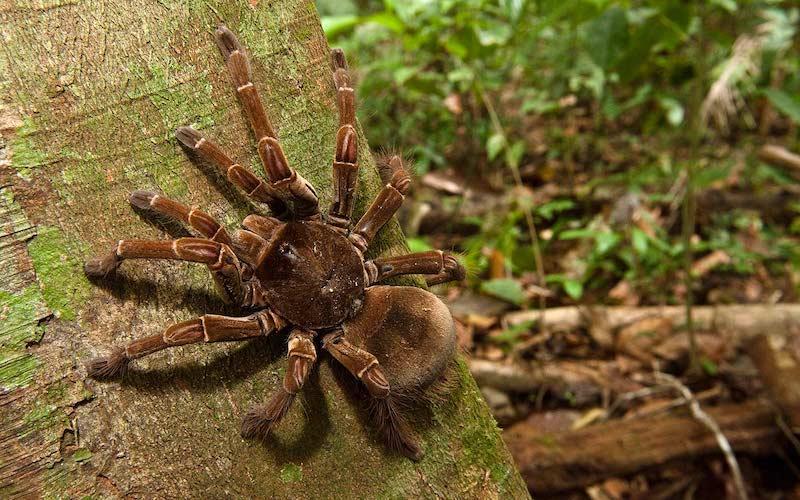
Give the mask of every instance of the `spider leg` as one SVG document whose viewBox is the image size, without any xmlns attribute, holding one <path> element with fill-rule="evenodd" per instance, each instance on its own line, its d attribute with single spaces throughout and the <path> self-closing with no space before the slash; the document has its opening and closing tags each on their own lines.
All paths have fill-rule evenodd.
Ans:
<svg viewBox="0 0 800 500">
<path fill-rule="evenodd" d="M 233 33 L 223 25 L 216 30 L 216 38 L 219 49 L 225 59 L 228 70 L 236 87 L 236 91 L 244 108 L 257 141 L 257 149 L 265 169 L 271 188 L 284 200 L 292 200 L 297 216 L 303 219 L 320 219 L 317 195 L 312 186 L 289 165 L 253 82 L 250 66 L 245 50 Z"/>
<path fill-rule="evenodd" d="M 273 427 L 286 415 L 298 392 L 302 387 L 316 361 L 317 356 L 313 341 L 315 333 L 297 328 L 290 333 L 288 341 L 288 365 L 282 385 L 266 405 L 255 406 L 249 409 L 243 420 L 241 433 L 243 437 L 254 437 L 265 439 Z"/>
<path fill-rule="evenodd" d="M 123 374 L 131 361 L 167 348 L 201 342 L 239 341 L 261 336 L 265 336 L 283 327 L 284 321 L 266 309 L 247 317 L 241 318 L 213 315 L 204 315 L 192 320 L 174 324 L 166 329 L 163 333 L 141 338 L 113 351 L 109 356 L 94 358 L 87 365 L 88 375 L 96 379 L 107 379 Z"/>
<path fill-rule="evenodd" d="M 242 270 L 239 260 L 228 245 L 202 238 L 180 238 L 175 240 L 120 240 L 107 255 L 88 260 L 84 267 L 85 273 L 91 277 L 104 277 L 115 271 L 122 261 L 128 259 L 162 259 L 177 260 L 207 264 L 214 278 L 228 299 L 241 304 L 247 292 L 242 280 Z"/>
<path fill-rule="evenodd" d="M 209 239 L 224 244 L 230 244 L 231 240 L 227 230 L 212 217 L 208 214 L 196 208 L 188 206 L 155 193 L 141 190 L 132 192 L 129 200 L 132 205 L 143 210 L 151 210 L 187 224 Z"/>
<path fill-rule="evenodd" d="M 344 334 L 340 331 L 328 334 L 323 339 L 323 347 L 353 375 L 363 382 L 373 399 L 372 412 L 381 432 L 389 445 L 395 450 L 400 452 L 414 460 L 419 460 L 422 456 L 422 451 L 412 430 L 398 411 L 391 392 L 390 385 L 376 357 L 367 351 L 354 345 L 344 338 Z"/>
<path fill-rule="evenodd" d="M 284 219 L 288 214 L 288 208 L 283 200 L 279 199 L 277 194 L 270 190 L 269 185 L 248 170 L 232 160 L 218 145 L 202 136 L 199 132 L 191 127 L 181 127 L 176 130 L 176 136 L 179 141 L 202 158 L 216 167 L 229 181 L 247 194 L 251 199 L 267 205 L 274 216 Z"/>
<path fill-rule="evenodd" d="M 358 177 L 357 151 L 358 147 L 357 136 L 355 129 L 355 95 L 351 82 L 344 53 L 341 49 L 335 49 L 330 52 L 334 79 L 337 91 L 337 105 L 339 116 L 339 128 L 337 133 L 335 158 L 333 164 L 333 200 L 329 210 L 328 224 L 344 229 L 349 228 Z"/>
<path fill-rule="evenodd" d="M 391 277 L 407 274 L 420 274 L 431 275 L 426 279 L 428 286 L 455 280 L 464 280 L 466 272 L 464 268 L 453 255 L 439 250 L 434 250 L 425 252 L 413 253 L 401 256 L 375 259 L 365 263 L 365 267 L 369 280 L 368 286 Z"/>
<path fill-rule="evenodd" d="M 391 171 L 391 178 L 379 193 L 366 212 L 358 222 L 349 236 L 350 240 L 360 251 L 364 252 L 381 227 L 388 221 L 401 206 L 410 184 L 410 179 L 403 166 L 401 158 L 394 155 L 388 162 L 388 166 Z"/>
</svg>

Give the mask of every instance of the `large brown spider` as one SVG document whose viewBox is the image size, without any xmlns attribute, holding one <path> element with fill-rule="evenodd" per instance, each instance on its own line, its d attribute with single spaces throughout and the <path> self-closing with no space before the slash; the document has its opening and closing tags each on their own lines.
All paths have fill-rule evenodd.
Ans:
<svg viewBox="0 0 800 500">
<path fill-rule="evenodd" d="M 247 317 L 229 317 L 209 314 L 170 326 L 163 334 L 138 339 L 108 356 L 93 359 L 88 365 L 89 376 L 100 379 L 121 375 L 130 361 L 173 346 L 204 342 L 247 340 L 288 328 L 288 368 L 281 388 L 266 405 L 250 408 L 243 421 L 242 435 L 265 438 L 272 427 L 285 415 L 317 359 L 315 340 L 321 335 L 321 346 L 366 386 L 376 408 L 380 428 L 390 445 L 415 460 L 423 454 L 414 436 L 392 402 L 395 396 L 421 391 L 441 377 L 455 350 L 454 324 L 446 306 L 434 295 L 416 287 L 376 285 L 383 279 L 404 274 L 426 274 L 428 285 L 464 278 L 464 269 L 453 256 L 438 250 L 366 261 L 362 255 L 376 234 L 401 205 L 410 182 L 398 155 L 386 162 L 387 183 L 355 226 L 350 225 L 357 180 L 357 137 L 355 127 L 355 99 L 343 51 L 332 50 L 332 64 L 340 121 L 333 164 L 334 198 L 327 216 L 321 216 L 314 188 L 289 166 L 254 85 L 245 50 L 232 32 L 222 25 L 216 32 L 216 39 L 257 140 L 257 148 L 268 178 L 267 183 L 228 157 L 221 148 L 188 126 L 175 131 L 179 141 L 216 167 L 253 200 L 267 204 L 274 217 L 250 215 L 243 220 L 243 228 L 231 234 L 208 214 L 152 192 L 134 191 L 129 199 L 132 205 L 185 222 L 204 237 L 169 240 L 120 240 L 109 254 L 88 261 L 84 269 L 89 276 L 106 277 L 125 259 L 172 259 L 206 264 L 225 299 L 253 312 Z"/>
</svg>

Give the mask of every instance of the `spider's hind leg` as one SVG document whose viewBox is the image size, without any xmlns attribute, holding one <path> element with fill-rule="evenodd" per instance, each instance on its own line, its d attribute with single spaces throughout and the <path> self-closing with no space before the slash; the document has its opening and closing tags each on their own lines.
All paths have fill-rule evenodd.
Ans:
<svg viewBox="0 0 800 500">
<path fill-rule="evenodd" d="M 422 458 L 423 452 L 414 433 L 399 410 L 397 400 L 391 390 L 382 368 L 376 357 L 367 351 L 353 344 L 344 338 L 344 334 L 340 331 L 326 335 L 323 339 L 323 347 L 353 375 L 362 382 L 372 397 L 370 408 L 373 419 L 389 447 L 416 461 Z"/>
<path fill-rule="evenodd" d="M 271 430 L 288 412 L 297 394 L 302 387 L 316 361 L 317 356 L 313 341 L 314 333 L 310 331 L 296 329 L 291 332 L 288 341 L 288 365 L 282 385 L 273 395 L 269 402 L 265 405 L 255 406 L 249 409 L 243 420 L 241 433 L 243 437 L 249 438 L 253 437 L 263 439 L 267 437 Z"/>
</svg>

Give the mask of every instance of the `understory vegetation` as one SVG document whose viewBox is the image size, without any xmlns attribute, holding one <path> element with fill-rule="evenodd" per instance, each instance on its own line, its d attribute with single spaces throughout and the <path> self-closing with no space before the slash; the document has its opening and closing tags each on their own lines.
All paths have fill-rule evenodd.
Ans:
<svg viewBox="0 0 800 500">
<path fill-rule="evenodd" d="M 724 386 L 725 401 L 743 396 L 726 380 L 743 349 L 713 351 L 704 340 L 708 325 L 693 323 L 692 308 L 709 305 L 797 303 L 800 280 L 800 164 L 798 134 L 800 119 L 800 8 L 794 2 L 718 0 L 704 2 L 573 0 L 317 1 L 331 46 L 343 46 L 356 79 L 360 119 L 377 154 L 399 150 L 413 163 L 416 180 L 402 221 L 412 249 L 449 248 L 461 253 L 470 273 L 466 285 L 446 290 L 458 318 L 460 303 L 470 304 L 460 318 L 465 346 L 477 358 L 506 363 L 575 360 L 610 361 L 623 376 L 655 368 L 685 377 L 693 391 Z M 683 334 L 685 348 L 631 356 L 616 331 L 606 344 L 592 327 L 564 332 L 543 328 L 533 315 L 525 321 L 509 321 L 508 312 L 578 305 L 625 306 L 670 305 L 686 307 L 686 313 L 668 329 Z M 608 400 L 586 400 L 546 386 L 537 392 L 508 390 L 512 412 L 498 419 L 512 424 L 541 409 L 607 407 Z M 624 338 L 658 337 L 660 331 L 651 324 Z M 634 365 L 621 365 L 620 356 L 636 359 Z"/>
</svg>

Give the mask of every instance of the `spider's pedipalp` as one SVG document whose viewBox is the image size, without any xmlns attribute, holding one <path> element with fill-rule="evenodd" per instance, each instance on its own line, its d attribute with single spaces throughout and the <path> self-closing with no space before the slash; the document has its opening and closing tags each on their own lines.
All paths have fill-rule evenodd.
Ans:
<svg viewBox="0 0 800 500">
<path fill-rule="evenodd" d="M 273 395 L 267 404 L 255 406 L 248 410 L 243 419 L 241 433 L 243 437 L 254 437 L 262 439 L 266 438 L 272 429 L 288 412 L 297 394 L 304 384 L 317 359 L 316 350 L 313 343 L 314 333 L 310 331 L 295 328 L 289 336 L 287 358 L 288 356 L 288 365 L 282 385 Z"/>
<path fill-rule="evenodd" d="M 393 257 L 381 258 L 366 262 L 365 267 L 371 279 L 370 285 L 391 277 L 409 274 L 421 274 L 428 275 L 426 280 L 429 286 L 450 281 L 459 281 L 465 279 L 466 271 L 454 255 L 438 250 L 432 250 L 425 252 L 414 253 Z"/>
<path fill-rule="evenodd" d="M 236 163 L 216 144 L 202 136 L 199 132 L 191 127 L 185 126 L 176 130 L 176 138 L 184 145 L 203 159 L 216 167 L 220 174 L 226 177 L 230 182 L 243 191 L 253 200 L 267 205 L 274 216 L 280 218 L 287 217 L 288 209 L 284 201 L 278 198 L 276 193 L 272 192 L 267 184 L 247 169 Z"/>
<path fill-rule="evenodd" d="M 214 315 L 204 315 L 195 319 L 171 325 L 163 333 L 141 338 L 131 342 L 124 348 L 117 349 L 109 356 L 95 358 L 86 365 L 90 376 L 97 379 L 106 379 L 122 375 L 131 361 L 171 347 L 203 342 L 239 341 L 267 335 L 280 328 L 284 325 L 283 321 L 268 310 L 263 310 L 250 316 L 242 318 Z"/>
<path fill-rule="evenodd" d="M 105 278 L 114 273 L 119 265 L 120 260 L 114 251 L 112 251 L 100 256 L 89 259 L 84 265 L 84 271 L 87 276 L 93 278 Z"/>
<path fill-rule="evenodd" d="M 215 32 L 215 39 L 220 51 L 225 58 L 227 60 L 233 52 L 238 51 L 244 52 L 244 48 L 240 43 L 234 33 L 224 25 L 219 25 Z"/>
</svg>

